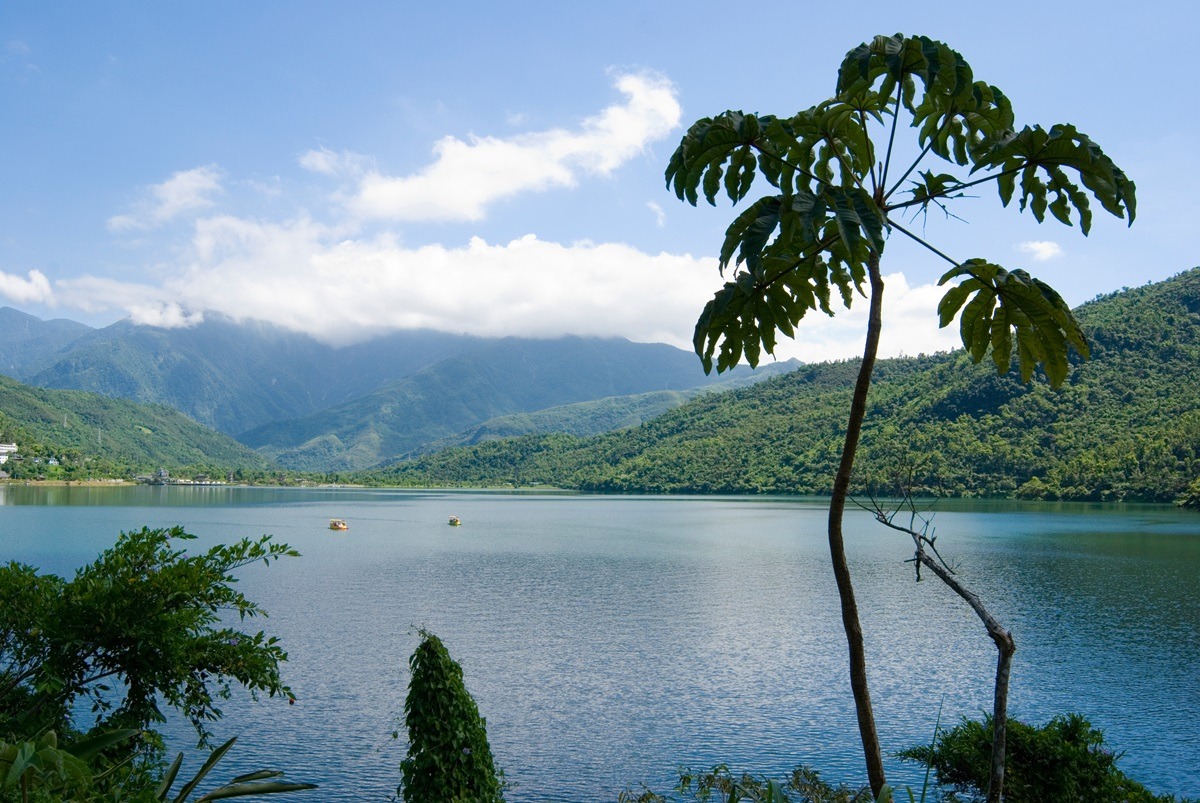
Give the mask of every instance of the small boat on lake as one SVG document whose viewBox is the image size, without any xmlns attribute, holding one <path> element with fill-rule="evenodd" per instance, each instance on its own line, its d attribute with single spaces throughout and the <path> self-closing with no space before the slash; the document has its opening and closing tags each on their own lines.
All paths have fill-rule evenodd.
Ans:
<svg viewBox="0 0 1200 803">
<path fill-rule="evenodd" d="M 329 521 L 329 529 L 339 531 L 348 530 L 348 524 L 344 519 L 336 518 Z"/>
<path fill-rule="evenodd" d="M 461 519 L 455 515 L 450 515 L 448 523 L 451 526 L 461 526 Z"/>
</svg>

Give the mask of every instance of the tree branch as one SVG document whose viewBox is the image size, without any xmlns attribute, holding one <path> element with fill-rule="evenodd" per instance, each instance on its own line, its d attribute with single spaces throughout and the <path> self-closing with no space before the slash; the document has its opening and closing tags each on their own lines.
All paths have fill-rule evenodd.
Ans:
<svg viewBox="0 0 1200 803">
<path fill-rule="evenodd" d="M 890 132 L 888 146 L 884 164 L 880 175 L 879 188 L 886 188 L 887 176 L 889 172 L 895 136 L 898 124 L 903 88 L 900 83 L 897 83 L 896 105 L 893 114 L 893 121 Z M 884 200 L 891 194 L 885 193 Z"/>
<path fill-rule="evenodd" d="M 1028 166 L 1027 162 L 1018 167 L 1012 168 L 978 179 L 969 182 L 961 183 L 949 188 L 942 192 L 933 194 L 925 198 L 916 199 L 888 206 L 887 210 L 901 209 L 921 204 L 926 204 L 939 198 L 949 197 L 951 192 L 956 192 L 994 180 L 1009 174 L 1019 172 Z"/>
<path fill-rule="evenodd" d="M 943 259 L 955 267 L 962 267 L 962 264 L 930 244 L 920 237 L 914 234 L 889 218 L 888 223 L 889 227 L 894 228 Z"/>
</svg>

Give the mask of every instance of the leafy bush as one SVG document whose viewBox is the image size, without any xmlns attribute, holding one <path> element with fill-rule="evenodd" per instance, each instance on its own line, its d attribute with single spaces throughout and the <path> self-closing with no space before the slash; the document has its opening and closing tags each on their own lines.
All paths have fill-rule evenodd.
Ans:
<svg viewBox="0 0 1200 803">
<path fill-rule="evenodd" d="M 411 678 L 405 705 L 405 719 L 409 740 L 408 754 L 401 764 L 402 784 L 398 791 L 407 803 L 498 803 L 503 801 L 504 776 L 496 769 L 486 734 L 486 723 L 464 684 L 461 666 L 453 660 L 443 643 L 432 633 L 420 630 L 421 642 L 410 658 Z"/>
<path fill-rule="evenodd" d="M 1165 803 L 1176 799 L 1169 796 L 1157 796 L 1119 770 L 1115 764 L 1121 755 L 1103 747 L 1103 734 L 1079 714 L 1057 716 L 1040 728 L 1012 719 L 1008 721 L 1004 799 L 1009 803 L 1083 802 L 1092 803 Z M 953 789 L 946 798 L 955 800 L 954 792 L 980 798 L 985 793 L 990 772 L 992 729 L 991 716 L 985 716 L 982 722 L 964 719 L 960 725 L 940 735 L 932 746 L 918 746 L 901 752 L 900 756 L 933 767 L 941 785 Z"/>
<path fill-rule="evenodd" d="M 796 767 L 785 781 L 763 778 L 744 773 L 739 776 L 732 774 L 727 765 L 721 764 L 706 772 L 697 773 L 685 768 L 681 769 L 679 781 L 674 792 L 683 797 L 667 797 L 645 788 L 640 792 L 627 790 L 618 795 L 618 803 L 668 803 L 679 800 L 693 800 L 702 803 L 809 803 L 875 803 L 870 790 L 865 788 L 853 789 L 844 785 L 834 786 L 822 779 L 817 771 L 803 765 Z M 893 798 L 891 787 L 885 787 L 879 803 L 889 803 Z"/>
<path fill-rule="evenodd" d="M 144 729 L 163 720 L 161 702 L 184 713 L 204 741 L 210 735 L 206 725 L 222 716 L 218 704 L 236 684 L 255 692 L 292 697 L 289 688 L 282 683 L 278 665 L 288 657 L 274 638 L 221 625 L 220 612 L 234 612 L 242 619 L 266 614 L 233 587 L 233 571 L 255 561 L 267 562 L 298 554 L 285 544 L 272 543 L 269 536 L 214 547 L 196 556 L 174 546 L 177 542 L 195 538 L 178 527 L 122 533 L 116 544 L 68 581 L 15 562 L 0 567 L 0 736 L 31 738 L 50 729 L 66 735 L 73 731 L 72 713 L 79 698 L 90 699 L 97 729 L 129 728 Z"/>
</svg>

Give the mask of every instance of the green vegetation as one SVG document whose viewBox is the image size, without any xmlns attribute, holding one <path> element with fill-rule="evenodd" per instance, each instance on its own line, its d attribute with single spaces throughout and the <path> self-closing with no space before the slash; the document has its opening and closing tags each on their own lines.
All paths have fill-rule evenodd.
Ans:
<svg viewBox="0 0 1200 803">
<path fill-rule="evenodd" d="M 1107 501 L 1173 501 L 1195 486 L 1192 498 L 1200 499 L 1200 354 L 1200 271 L 1198 267 L 1163 282 L 1110 294 L 1081 306 L 1075 313 L 1092 347 L 1092 360 L 1076 365 L 1058 392 L 1039 379 L 1028 385 L 971 362 L 963 352 L 878 361 L 856 475 L 859 488 L 884 469 L 897 451 L 921 457 L 916 490 L 950 496 Z M 838 423 L 847 404 L 858 362 L 847 361 L 806 366 L 747 388 L 700 397 L 637 428 L 590 438 L 546 435 L 473 445 L 426 456 L 370 475 L 373 482 L 420 486 L 534 484 L 603 492 L 829 494 L 843 428 Z"/>
<path fill-rule="evenodd" d="M 503 773 L 496 769 L 486 734 L 486 723 L 463 682 L 462 670 L 437 636 L 422 629 L 420 642 L 410 659 L 411 679 L 405 703 L 405 721 L 409 742 L 407 755 L 401 764 L 402 783 L 398 791 L 406 803 L 441 801 L 448 803 L 500 803 L 503 799 Z"/>
<path fill-rule="evenodd" d="M 190 555 L 179 543 L 195 538 L 177 527 L 122 533 L 116 544 L 68 580 L 14 562 L 0 568 L 0 734 L 70 733 L 72 712 L 80 698 L 91 701 L 97 729 L 148 728 L 163 720 L 160 703 L 181 711 L 204 741 L 211 735 L 207 725 L 222 715 L 218 703 L 235 684 L 273 696 L 292 694 L 280 678 L 279 665 L 287 655 L 273 638 L 220 624 L 219 612 L 235 612 L 242 621 L 264 613 L 233 587 L 235 570 L 260 560 L 267 563 L 299 553 L 267 536 Z"/>
<path fill-rule="evenodd" d="M 2 466 L 13 478 L 79 480 L 94 476 L 128 477 L 162 467 L 173 469 L 188 466 L 221 478 L 227 470 L 265 468 L 266 460 L 237 442 L 204 427 L 176 411 L 160 405 L 144 405 L 87 392 L 51 390 L 33 387 L 0 375 L 0 442 L 17 442 L 22 461 L 11 461 Z"/>
<path fill-rule="evenodd" d="M 279 666 L 288 657 L 274 638 L 222 624 L 221 615 L 236 614 L 240 622 L 266 613 L 232 587 L 239 568 L 298 554 L 285 544 L 274 544 L 268 536 L 215 547 L 191 557 L 179 544 L 194 538 L 180 528 L 122 533 L 116 544 L 68 580 L 14 562 L 0 568 L 0 800 L 157 800 L 166 800 L 183 758 L 162 773 L 161 740 L 152 729 L 164 720 L 163 703 L 188 718 L 204 744 L 211 736 L 211 725 L 223 715 L 218 705 L 236 687 L 291 699 L 291 691 L 281 680 Z M 281 772 L 261 771 L 240 777 L 199 799 L 295 791 L 313 786 L 276 781 Z M 172 801 L 184 801 L 232 745 L 232 740 L 221 746 Z M 88 734 L 77 730 L 82 705 L 89 702 L 93 718 Z"/>
<path fill-rule="evenodd" d="M 736 776 L 726 765 L 719 765 L 708 771 L 697 773 L 687 769 L 681 770 L 679 781 L 674 791 L 676 796 L 666 796 L 644 787 L 641 793 L 627 790 L 618 795 L 618 803 L 669 803 L 680 800 L 693 800 L 702 803 L 740 803 L 876 803 L 868 789 L 855 789 L 842 785 L 834 786 L 822 779 L 817 771 L 805 766 L 796 767 L 786 780 L 764 778 L 745 773 Z M 891 788 L 886 786 L 877 803 L 889 803 L 895 798 Z"/>
<path fill-rule="evenodd" d="M 1091 803 L 1170 803 L 1175 797 L 1154 795 L 1141 784 L 1127 777 L 1116 765 L 1120 755 L 1104 747 L 1103 734 L 1077 713 L 1053 718 L 1045 726 L 1035 727 L 1012 719 L 1009 723 L 1004 799 L 1010 803 L 1044 803 L 1048 801 L 1087 801 Z M 981 797 L 987 788 L 991 758 L 992 724 L 989 716 L 982 721 L 965 720 L 954 728 L 939 735 L 932 746 L 915 747 L 902 752 L 900 756 L 932 767 L 949 800 L 958 800 L 954 793 L 963 793 L 974 799 Z"/>
<path fill-rule="evenodd" d="M 223 799 L 310 790 L 318 787 L 314 784 L 285 782 L 278 780 L 285 773 L 275 770 L 261 770 L 241 775 L 197 798 L 196 803 Z M 212 752 L 206 761 L 192 778 L 183 784 L 178 794 L 171 796 L 171 789 L 182 765 L 183 757 L 181 752 L 165 773 L 155 792 L 154 800 L 175 803 L 184 803 L 190 795 L 234 745 L 237 740 L 233 737 Z"/>
</svg>

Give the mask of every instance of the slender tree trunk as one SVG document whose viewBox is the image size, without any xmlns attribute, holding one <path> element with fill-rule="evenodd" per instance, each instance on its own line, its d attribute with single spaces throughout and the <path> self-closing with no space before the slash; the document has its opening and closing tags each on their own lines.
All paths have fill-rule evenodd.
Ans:
<svg viewBox="0 0 1200 803">
<path fill-rule="evenodd" d="M 881 332 L 883 283 L 879 268 L 879 254 L 872 254 L 868 262 L 871 293 L 869 319 L 863 357 L 854 390 L 840 463 L 834 482 L 829 509 L 828 538 L 832 562 L 840 599 L 843 624 L 848 643 L 850 678 L 870 787 L 874 796 L 879 797 L 886 782 L 880 745 L 868 686 L 863 635 L 845 553 L 842 524 L 856 452 L 866 411 L 866 405 Z"/>
<path fill-rule="evenodd" d="M 993 635 L 998 651 L 998 658 L 995 683 L 993 721 L 993 744 L 991 773 L 987 799 L 987 803 L 1001 803 L 1005 773 L 1007 722 L 1007 699 L 1012 657 L 1015 651 L 1015 643 L 1010 633 L 1002 630 L 1003 636 Z"/>
<path fill-rule="evenodd" d="M 992 758 L 986 803 L 1001 803 L 1004 783 L 1007 725 L 1007 700 L 1012 657 L 1015 652 L 1015 642 L 1010 632 L 999 623 L 983 604 L 979 597 L 964 586 L 949 572 L 933 558 L 926 553 L 918 536 L 910 531 L 918 540 L 917 559 L 932 571 L 969 604 L 983 623 L 998 650 L 998 657 L 994 688 L 993 733 Z"/>
</svg>

